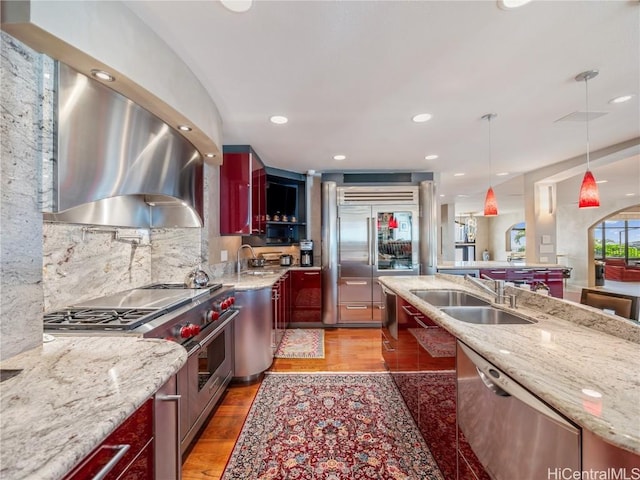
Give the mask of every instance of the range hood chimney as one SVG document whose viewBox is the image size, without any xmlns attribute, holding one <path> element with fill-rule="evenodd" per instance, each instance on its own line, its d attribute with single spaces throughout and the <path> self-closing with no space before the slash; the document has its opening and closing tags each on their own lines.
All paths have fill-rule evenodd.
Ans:
<svg viewBox="0 0 640 480">
<path fill-rule="evenodd" d="M 203 158 L 194 146 L 167 124 L 122 95 L 62 63 L 57 62 L 57 126 L 54 183 L 53 211 L 44 213 L 44 221 L 141 228 L 162 227 L 202 227 L 203 198 Z"/>
</svg>

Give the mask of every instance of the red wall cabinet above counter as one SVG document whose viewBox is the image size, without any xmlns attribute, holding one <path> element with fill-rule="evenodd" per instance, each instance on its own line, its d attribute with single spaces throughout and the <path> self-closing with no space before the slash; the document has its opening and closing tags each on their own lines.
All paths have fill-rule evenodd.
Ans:
<svg viewBox="0 0 640 480">
<path fill-rule="evenodd" d="M 264 164 L 254 150 L 248 145 L 223 146 L 223 163 L 220 167 L 220 235 L 264 235 L 266 231 L 266 174 Z"/>
</svg>

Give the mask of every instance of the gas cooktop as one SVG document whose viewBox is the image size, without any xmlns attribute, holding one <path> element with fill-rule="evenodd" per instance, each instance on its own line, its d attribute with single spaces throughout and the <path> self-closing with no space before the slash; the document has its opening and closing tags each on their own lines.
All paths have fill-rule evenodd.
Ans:
<svg viewBox="0 0 640 480">
<path fill-rule="evenodd" d="M 45 314 L 43 318 L 45 330 L 131 330 L 158 317 L 164 313 L 162 310 L 146 309 L 123 309 L 119 308 L 115 309 L 79 308 L 70 307 L 65 309 Z"/>
<path fill-rule="evenodd" d="M 132 330 L 161 316 L 201 298 L 208 297 L 212 292 L 221 288 L 221 283 L 198 288 L 188 288 L 185 284 L 158 283 L 78 303 L 60 310 L 46 313 L 43 318 L 45 330 L 120 330 L 125 331 Z"/>
</svg>

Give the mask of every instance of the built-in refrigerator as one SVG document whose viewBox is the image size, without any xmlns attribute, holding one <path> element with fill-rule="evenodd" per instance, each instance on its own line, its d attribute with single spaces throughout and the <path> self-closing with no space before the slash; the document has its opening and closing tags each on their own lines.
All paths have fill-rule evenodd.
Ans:
<svg viewBox="0 0 640 480">
<path fill-rule="evenodd" d="M 351 325 L 380 325 L 385 306 L 378 277 L 385 275 L 416 275 L 428 269 L 421 268 L 421 257 L 420 233 L 421 229 L 420 202 L 421 193 L 418 186 L 338 186 L 332 182 L 324 182 L 323 187 L 323 243 L 322 247 L 323 291 L 323 323 L 328 324 Z M 431 195 L 430 190 L 422 195 Z"/>
</svg>

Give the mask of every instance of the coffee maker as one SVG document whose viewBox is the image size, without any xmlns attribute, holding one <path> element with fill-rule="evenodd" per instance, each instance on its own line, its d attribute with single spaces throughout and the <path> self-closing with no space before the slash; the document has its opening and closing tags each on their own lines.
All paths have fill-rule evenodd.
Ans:
<svg viewBox="0 0 640 480">
<path fill-rule="evenodd" d="M 300 265 L 303 267 L 313 267 L 313 240 L 300 240 Z"/>
</svg>

